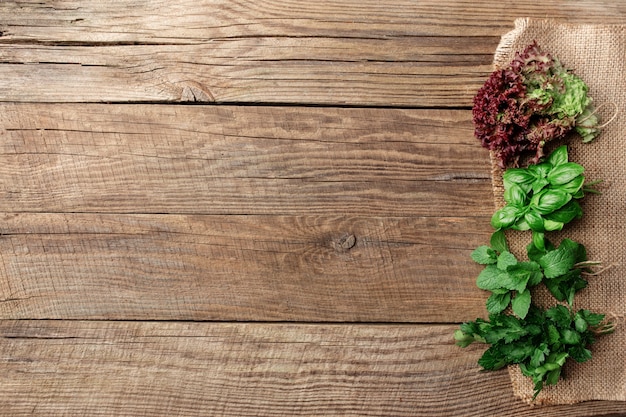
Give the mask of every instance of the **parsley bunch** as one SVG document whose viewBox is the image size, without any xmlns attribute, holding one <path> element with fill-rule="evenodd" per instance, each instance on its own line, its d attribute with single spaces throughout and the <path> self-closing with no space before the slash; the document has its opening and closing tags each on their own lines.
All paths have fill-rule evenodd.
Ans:
<svg viewBox="0 0 626 417">
<path fill-rule="evenodd" d="M 593 313 L 587 310 L 573 311 L 561 304 L 544 311 L 532 306 L 524 319 L 512 315 L 500 314 L 491 314 L 488 320 L 478 319 L 472 322 L 462 324 L 455 334 L 458 346 L 465 347 L 476 341 L 492 345 L 484 353 L 478 362 L 485 370 L 496 370 L 508 365 L 519 364 L 522 373 L 533 380 L 535 392 L 533 400 L 545 385 L 555 385 L 561 376 L 562 368 L 568 358 L 578 362 L 584 362 L 592 358 L 591 352 L 587 347 L 595 342 L 595 335 L 612 332 L 612 328 L 601 324 L 604 319 L 604 315 Z"/>
</svg>

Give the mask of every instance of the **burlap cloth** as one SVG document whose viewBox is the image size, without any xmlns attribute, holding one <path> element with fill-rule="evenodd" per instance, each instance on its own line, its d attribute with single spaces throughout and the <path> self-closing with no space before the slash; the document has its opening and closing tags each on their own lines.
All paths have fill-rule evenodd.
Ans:
<svg viewBox="0 0 626 417">
<path fill-rule="evenodd" d="M 614 334 L 601 336 L 591 348 L 593 359 L 581 364 L 568 361 L 563 371 L 564 377 L 556 386 L 545 387 L 533 404 L 569 404 L 591 400 L 626 401 L 626 113 L 626 25 L 577 25 L 525 18 L 516 20 L 514 30 L 503 36 L 495 54 L 494 63 L 496 68 L 508 65 L 517 51 L 521 51 L 535 39 L 542 49 L 558 57 L 564 66 L 571 69 L 586 82 L 602 120 L 606 122 L 617 113 L 594 142 L 585 145 L 575 134 L 568 139 L 570 160 L 582 164 L 588 181 L 599 179 L 605 181 L 599 186 L 603 195 L 588 195 L 581 201 L 584 212 L 583 218 L 567 225 L 562 232 L 547 235 L 552 242 L 558 244 L 564 236 L 586 245 L 589 259 L 601 261 L 611 268 L 597 276 L 588 277 L 589 286 L 577 294 L 574 307 L 588 309 L 600 313 L 608 313 L 617 324 Z M 529 403 L 533 395 L 533 385 L 530 379 L 522 375 L 518 367 L 510 367 L 509 371 L 515 395 Z M 508 234 L 511 247 L 525 258 L 525 246 L 531 241 L 530 232 L 520 233 Z M 494 194 L 496 208 L 503 206 L 501 172 L 492 157 Z M 538 287 L 532 299 L 547 308 L 556 302 L 546 290 Z"/>
</svg>

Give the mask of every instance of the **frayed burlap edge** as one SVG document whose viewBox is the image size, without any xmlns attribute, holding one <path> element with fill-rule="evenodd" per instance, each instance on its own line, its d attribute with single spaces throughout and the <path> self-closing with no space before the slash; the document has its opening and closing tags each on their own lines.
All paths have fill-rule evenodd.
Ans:
<svg viewBox="0 0 626 417">
<path fill-rule="evenodd" d="M 539 405 L 573 404 L 584 401 L 599 400 L 626 401 L 626 355 L 623 348 L 626 344 L 626 316 L 624 306 L 626 302 L 626 290 L 619 277 L 626 276 L 626 257 L 622 255 L 612 272 L 601 278 L 590 279 L 589 287 L 581 292 L 577 297 L 575 308 L 587 308 L 600 313 L 606 313 L 617 324 L 615 334 L 600 337 L 592 347 L 593 359 L 585 364 L 567 363 L 563 371 L 564 377 L 557 386 L 545 387 L 533 402 L 533 382 L 523 375 L 517 366 L 510 367 L 509 372 L 515 396 L 530 404 Z M 515 21 L 515 28 L 503 36 L 494 55 L 494 69 L 506 66 L 513 58 L 516 51 L 520 51 L 535 39 L 543 48 L 561 59 L 566 67 L 573 68 L 590 86 L 590 93 L 596 100 L 596 105 L 601 102 L 614 99 L 618 112 L 626 107 L 626 82 L 624 78 L 625 25 L 575 25 L 546 20 L 520 18 Z M 588 178 L 604 179 L 606 184 L 603 196 L 590 204 L 585 202 L 583 206 L 585 213 L 584 218 L 549 239 L 557 243 L 564 237 L 569 237 L 584 244 L 591 255 L 600 254 L 603 262 L 610 263 L 614 261 L 598 243 L 609 230 L 622 241 L 613 243 L 623 251 L 626 246 L 626 226 L 619 226 L 625 230 L 613 230 L 597 225 L 604 215 L 606 224 L 622 208 L 626 225 L 626 156 L 623 151 L 619 151 L 612 162 L 619 162 L 616 177 L 607 178 L 606 165 L 594 163 L 597 158 L 603 159 L 614 149 L 621 149 L 626 141 L 626 118 L 621 114 L 603 132 L 598 141 L 606 141 L 602 146 L 586 148 L 573 138 L 568 138 L 571 159 L 591 168 L 585 173 Z M 492 152 L 491 156 L 494 206 L 497 210 L 504 205 L 502 178 L 503 171 L 498 166 Z M 597 59 L 579 61 L 575 59 L 581 51 L 595 58 L 596 52 L 588 49 L 606 45 L 622 52 L 611 59 Z M 525 256 L 524 249 L 530 240 L 530 235 L 518 232 L 509 232 L 508 237 L 513 252 L 518 256 Z M 545 307 L 554 306 L 554 301 L 545 289 L 538 288 L 533 295 L 534 300 Z M 606 83 L 606 71 L 614 73 Z M 614 193 L 616 187 L 623 192 Z M 613 207 L 614 213 L 606 207 Z"/>
</svg>

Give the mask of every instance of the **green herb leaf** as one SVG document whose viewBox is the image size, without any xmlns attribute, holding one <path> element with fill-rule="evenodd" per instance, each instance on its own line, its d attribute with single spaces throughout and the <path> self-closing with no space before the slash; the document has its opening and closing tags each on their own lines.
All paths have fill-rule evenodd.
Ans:
<svg viewBox="0 0 626 417">
<path fill-rule="evenodd" d="M 566 145 L 562 145 L 555 149 L 549 156 L 546 161 L 554 167 L 556 167 L 563 164 L 568 163 L 568 151 Z"/>
<path fill-rule="evenodd" d="M 562 207 L 570 201 L 572 197 L 572 195 L 559 189 L 549 189 L 549 188 L 533 196 L 530 201 L 530 207 L 541 214 L 548 214 Z"/>
<path fill-rule="evenodd" d="M 581 338 L 580 333 L 574 330 L 570 329 L 565 329 L 561 331 L 561 340 L 563 344 L 573 345 L 577 345 L 581 342 Z"/>
<path fill-rule="evenodd" d="M 497 268 L 503 271 L 506 271 L 509 266 L 516 265 L 518 262 L 514 255 L 511 253 L 507 251 L 501 253 L 498 257 L 497 262 Z"/>
<path fill-rule="evenodd" d="M 506 279 L 508 279 L 508 276 L 505 272 L 501 270 L 495 265 L 489 265 L 484 268 L 482 272 L 478 275 L 476 283 L 479 288 L 485 290 L 493 291 L 503 287 L 501 284 L 503 280 L 502 277 L 503 275 L 507 275 Z"/>
<path fill-rule="evenodd" d="M 507 205 L 494 213 L 491 220 L 491 225 L 496 229 L 504 229 L 508 228 L 515 223 L 520 215 L 519 209 L 513 206 Z"/>
<path fill-rule="evenodd" d="M 530 186 L 536 178 L 531 171 L 521 168 L 511 168 L 507 169 L 503 175 L 503 185 L 506 191 L 512 184 L 520 186 L 526 193 L 530 190 Z"/>
<path fill-rule="evenodd" d="M 571 324 L 572 320 L 570 312 L 566 307 L 561 305 L 557 305 L 549 309 L 545 313 L 546 317 L 550 319 L 554 322 L 560 327 L 565 328 L 569 328 Z"/>
<path fill-rule="evenodd" d="M 489 264 L 493 264 L 497 262 L 497 253 L 493 249 L 488 246 L 480 246 L 471 253 L 471 257 L 476 263 L 485 265 Z"/>
<path fill-rule="evenodd" d="M 581 218 L 583 214 L 582 208 L 578 202 L 572 199 L 571 201 L 559 209 L 551 213 L 545 215 L 545 219 L 552 221 L 559 222 L 566 224 L 573 220 L 577 218 Z"/>
<path fill-rule="evenodd" d="M 511 302 L 512 309 L 515 314 L 522 319 L 525 318 L 528 313 L 530 307 L 531 301 L 531 296 L 530 291 L 527 289 L 522 292 L 517 294 Z"/>
<path fill-rule="evenodd" d="M 508 189 L 505 190 L 503 198 L 507 203 L 518 207 L 522 207 L 526 205 L 526 200 L 527 192 L 522 189 L 519 185 L 513 183 L 509 185 Z"/>
<path fill-rule="evenodd" d="M 561 185 L 566 184 L 575 179 L 581 176 L 584 171 L 583 166 L 572 162 L 568 162 L 555 167 L 548 173 L 547 179 L 551 185 Z"/>
<path fill-rule="evenodd" d="M 537 232 L 541 232 L 545 231 L 544 224 L 544 220 L 542 216 L 536 210 L 531 210 L 524 215 L 524 219 L 528 225 L 530 230 Z"/>
<path fill-rule="evenodd" d="M 545 277 L 549 279 L 557 277 L 565 274 L 575 265 L 578 252 L 578 244 L 568 239 L 564 239 L 558 249 L 548 252 L 539 259 L 539 265 L 543 268 Z"/>
<path fill-rule="evenodd" d="M 584 197 L 584 192 L 582 188 L 585 180 L 584 176 L 580 176 L 573 179 L 569 182 L 558 186 L 560 190 L 570 194 L 577 199 Z"/>
<path fill-rule="evenodd" d="M 509 291 L 503 294 L 493 293 L 487 300 L 486 305 L 487 311 L 491 314 L 496 314 L 501 312 L 507 308 L 511 300 L 511 296 Z"/>
<path fill-rule="evenodd" d="M 490 245 L 496 252 L 501 253 L 509 250 L 508 244 L 506 238 L 504 231 L 498 230 L 491 235 L 490 240 Z"/>
</svg>

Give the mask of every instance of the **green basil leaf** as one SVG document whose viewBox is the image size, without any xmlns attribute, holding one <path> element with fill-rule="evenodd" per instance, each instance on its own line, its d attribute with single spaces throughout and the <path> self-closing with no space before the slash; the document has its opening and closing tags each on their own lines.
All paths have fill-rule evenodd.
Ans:
<svg viewBox="0 0 626 417">
<path fill-rule="evenodd" d="M 541 192 L 533 196 L 530 202 L 530 207 L 542 215 L 554 212 L 565 205 L 571 200 L 572 196 L 565 192 L 558 189 L 546 189 Z"/>
<path fill-rule="evenodd" d="M 504 229 L 509 228 L 513 224 L 514 224 L 520 215 L 519 209 L 513 206 L 507 205 L 494 213 L 491 219 L 491 225 L 496 229 Z"/>
<path fill-rule="evenodd" d="M 524 185 L 529 186 L 535 179 L 533 173 L 526 169 L 520 168 L 511 168 L 507 169 L 503 175 L 503 183 L 505 190 L 513 184 L 524 187 Z"/>
<path fill-rule="evenodd" d="M 538 193 L 549 184 L 548 180 L 544 178 L 539 178 L 533 182 L 531 186 L 531 188 L 534 194 Z"/>
<path fill-rule="evenodd" d="M 552 166 L 556 167 L 560 165 L 564 164 L 568 162 L 568 151 L 566 145 L 562 145 L 555 149 L 548 157 L 546 162 L 550 163 Z"/>
<path fill-rule="evenodd" d="M 552 164 L 551 164 L 547 162 L 546 162 L 534 165 L 530 165 L 527 169 L 537 178 L 546 178 L 549 172 L 552 168 Z"/>
<path fill-rule="evenodd" d="M 582 208 L 578 202 L 574 200 L 572 200 L 566 204 L 566 205 L 555 211 L 551 213 L 544 215 L 545 219 L 566 224 L 573 220 L 577 218 L 581 218 L 583 214 Z"/>
<path fill-rule="evenodd" d="M 535 232 L 544 232 L 544 220 L 540 214 L 533 210 L 531 210 L 524 215 L 524 219 L 529 226 L 529 228 Z"/>
<path fill-rule="evenodd" d="M 545 242 L 545 237 L 544 233 L 540 232 L 533 232 L 532 235 L 532 242 L 531 246 L 535 246 L 539 251 L 544 252 L 546 251 Z M 530 254 L 529 255 L 529 259 L 531 259 Z"/>
<path fill-rule="evenodd" d="M 554 167 L 549 173 L 546 179 L 553 185 L 562 185 L 568 183 L 573 180 L 581 176 L 584 171 L 584 167 L 576 163 L 570 162 Z"/>
<path fill-rule="evenodd" d="M 487 311 L 491 314 L 496 314 L 501 312 L 507 308 L 510 303 L 511 297 L 510 293 L 508 290 L 506 293 L 500 294 L 493 294 L 487 299 L 486 305 Z"/>
<path fill-rule="evenodd" d="M 496 252 L 501 253 L 509 250 L 508 244 L 506 238 L 504 231 L 498 230 L 491 235 L 490 240 L 490 245 Z"/>
<path fill-rule="evenodd" d="M 515 184 L 511 184 L 505 191 L 503 197 L 505 201 L 511 205 L 515 206 L 522 207 L 526 205 L 527 194 L 519 185 Z"/>
<path fill-rule="evenodd" d="M 510 228 L 514 230 L 521 231 L 525 231 L 530 229 L 530 227 L 528 223 L 525 219 L 524 217 L 520 217 Z"/>
<path fill-rule="evenodd" d="M 497 254 L 493 249 L 488 246 L 480 246 L 471 253 L 471 257 L 476 263 L 485 265 L 489 264 L 493 264 L 497 262 Z"/>
<path fill-rule="evenodd" d="M 558 231 L 563 229 L 564 223 L 545 219 L 544 222 L 544 227 L 545 231 Z"/>
<path fill-rule="evenodd" d="M 582 188 L 585 179 L 584 176 L 579 176 L 566 183 L 558 186 L 559 189 L 570 194 L 575 195 L 574 198 L 582 198 L 583 194 L 582 195 Z"/>
<path fill-rule="evenodd" d="M 528 313 L 530 307 L 531 301 L 531 296 L 530 292 L 527 288 L 524 292 L 519 293 L 512 299 L 511 304 L 513 312 L 520 318 L 524 319 Z"/>
</svg>

